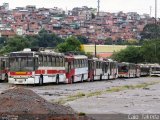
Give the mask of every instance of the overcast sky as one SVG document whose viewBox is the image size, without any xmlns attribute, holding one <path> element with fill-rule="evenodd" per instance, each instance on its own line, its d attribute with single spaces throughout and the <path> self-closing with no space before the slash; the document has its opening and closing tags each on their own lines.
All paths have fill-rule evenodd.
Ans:
<svg viewBox="0 0 160 120">
<path fill-rule="evenodd" d="M 126 12 L 137 12 L 141 14 L 146 13 L 150 14 L 150 5 L 152 8 L 152 16 L 154 16 L 155 10 L 155 0 L 100 0 L 100 11 L 115 12 L 121 11 Z M 78 7 L 85 6 L 97 8 L 97 0 L 0 0 L 0 5 L 1 5 L 5 2 L 9 3 L 10 9 L 17 7 L 23 7 L 27 5 L 35 5 L 39 8 L 40 7 L 45 7 L 49 8 L 58 7 L 65 9 L 71 9 L 74 7 Z M 158 1 L 158 15 L 160 18 L 160 0 L 156 0 Z"/>
</svg>

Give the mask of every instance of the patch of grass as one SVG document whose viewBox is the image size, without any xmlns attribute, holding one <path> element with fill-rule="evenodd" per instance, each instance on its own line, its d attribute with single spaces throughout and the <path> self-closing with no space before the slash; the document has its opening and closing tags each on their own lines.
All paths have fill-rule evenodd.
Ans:
<svg viewBox="0 0 160 120">
<path fill-rule="evenodd" d="M 65 98 L 61 98 L 57 101 L 54 102 L 61 104 L 65 104 L 67 102 L 76 100 L 80 98 L 85 97 L 85 94 L 80 92 L 74 95 L 71 95 Z"/>
<path fill-rule="evenodd" d="M 103 94 L 103 91 L 94 91 L 96 92 L 91 92 L 86 95 L 88 97 L 97 96 Z"/>
<path fill-rule="evenodd" d="M 81 98 L 88 97 L 98 96 L 103 94 L 117 92 L 125 90 L 134 89 L 146 88 L 151 85 L 153 85 L 159 83 L 160 83 L 158 80 L 157 82 L 145 83 L 143 83 L 135 85 L 128 85 L 113 87 L 109 89 L 96 91 L 95 92 L 91 92 L 84 94 L 86 93 L 82 93 L 80 92 L 74 95 L 71 95 L 65 98 L 62 98 L 55 102 L 61 104 L 65 104 L 67 102 L 76 100 Z"/>
</svg>

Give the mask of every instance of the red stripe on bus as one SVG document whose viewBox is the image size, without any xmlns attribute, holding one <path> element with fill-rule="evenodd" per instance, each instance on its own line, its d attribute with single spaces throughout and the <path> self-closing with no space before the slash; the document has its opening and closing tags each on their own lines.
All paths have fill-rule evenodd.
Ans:
<svg viewBox="0 0 160 120">
<path fill-rule="evenodd" d="M 118 72 L 118 74 L 128 74 L 128 72 Z"/>
<path fill-rule="evenodd" d="M 45 74 L 45 70 L 37 70 L 36 69 L 35 74 Z"/>
<path fill-rule="evenodd" d="M 65 73 L 65 70 L 47 70 L 47 74 L 61 74 Z"/>
</svg>

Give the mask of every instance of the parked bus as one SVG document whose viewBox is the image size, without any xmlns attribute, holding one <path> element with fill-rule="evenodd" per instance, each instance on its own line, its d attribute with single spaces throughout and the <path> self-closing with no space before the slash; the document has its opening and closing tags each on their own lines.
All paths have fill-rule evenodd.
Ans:
<svg viewBox="0 0 160 120">
<path fill-rule="evenodd" d="M 8 77 L 9 65 L 8 57 L 6 56 L 0 56 L 0 80 L 2 81 L 6 81 L 7 82 L 8 81 Z"/>
<path fill-rule="evenodd" d="M 66 54 L 65 57 L 65 63 L 66 73 L 67 83 L 82 82 L 88 80 L 88 57 L 84 55 L 76 55 L 73 53 L 68 53 L 70 54 Z"/>
<path fill-rule="evenodd" d="M 137 68 L 136 64 L 132 63 L 122 62 L 123 63 L 118 63 L 118 77 L 121 77 L 119 78 L 123 77 L 128 78 L 133 77 L 137 77 L 137 75 L 140 76 L 137 74 L 140 74 L 139 68 Z"/>
<path fill-rule="evenodd" d="M 108 59 L 109 69 L 108 75 L 109 75 L 108 79 L 114 79 L 118 78 L 118 62 L 116 61 L 114 61 L 110 59 Z"/>
<path fill-rule="evenodd" d="M 149 76 L 150 74 L 150 66 L 147 64 L 139 64 L 140 68 L 140 76 Z"/>
<path fill-rule="evenodd" d="M 117 62 L 110 60 L 104 60 L 96 58 L 92 58 L 94 59 L 90 59 L 88 60 L 89 76 L 89 80 L 101 80 L 114 79 L 118 77 L 118 71 Z"/>
<path fill-rule="evenodd" d="M 24 51 L 16 52 L 11 52 L 9 55 L 9 65 L 10 69 L 9 74 L 9 83 L 16 84 L 38 84 L 42 85 L 44 83 L 53 83 L 66 82 L 65 69 L 65 59 L 63 54 L 52 52 L 54 51 L 33 51 L 30 49 L 24 49 Z"/>
<path fill-rule="evenodd" d="M 160 76 L 160 65 L 158 64 L 153 64 L 155 65 L 151 65 L 150 70 L 150 76 Z"/>
</svg>

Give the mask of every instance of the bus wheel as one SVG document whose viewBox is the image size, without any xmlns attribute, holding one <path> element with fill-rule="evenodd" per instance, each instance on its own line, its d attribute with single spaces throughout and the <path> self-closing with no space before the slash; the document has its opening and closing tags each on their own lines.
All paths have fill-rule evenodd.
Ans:
<svg viewBox="0 0 160 120">
<path fill-rule="evenodd" d="M 110 79 L 110 75 L 108 73 L 108 81 Z"/>
<path fill-rule="evenodd" d="M 39 80 L 39 85 L 43 85 L 43 75 L 40 75 Z"/>
<path fill-rule="evenodd" d="M 95 81 L 94 80 L 94 75 L 92 75 L 91 82 Z"/>
<path fill-rule="evenodd" d="M 57 75 L 56 78 L 56 84 L 59 84 L 59 75 Z"/>
<path fill-rule="evenodd" d="M 4 80 L 6 81 L 4 82 L 8 82 L 8 74 L 6 72 L 5 76 Z"/>
<path fill-rule="evenodd" d="M 100 76 L 100 80 L 102 80 L 102 73 Z"/>
<path fill-rule="evenodd" d="M 72 76 L 71 79 L 71 84 L 75 83 L 74 82 L 74 76 Z"/>
<path fill-rule="evenodd" d="M 84 74 L 82 74 L 81 81 L 82 83 L 84 80 Z"/>
</svg>

